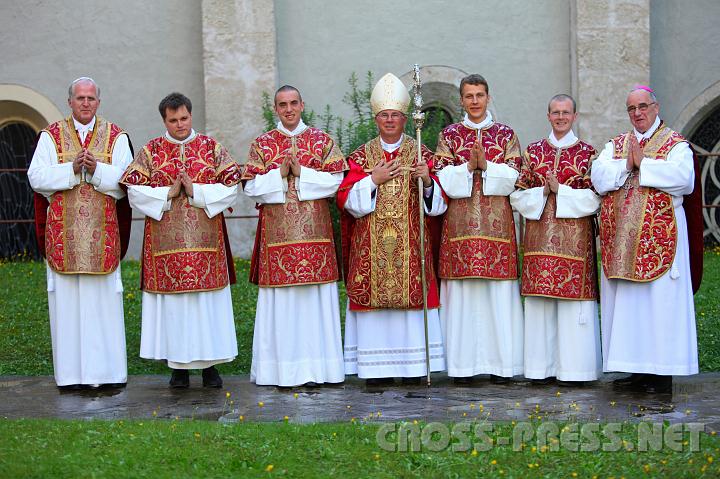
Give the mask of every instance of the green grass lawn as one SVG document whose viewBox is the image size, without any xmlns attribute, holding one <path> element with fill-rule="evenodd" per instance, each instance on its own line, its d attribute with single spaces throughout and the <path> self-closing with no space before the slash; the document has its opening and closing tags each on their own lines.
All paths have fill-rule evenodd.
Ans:
<svg viewBox="0 0 720 479">
<path fill-rule="evenodd" d="M 44 263 L 37 262 L 12 262 L 2 261 L 0 265 L 0 291 L 6 291 L 0 306 L 0 375 L 53 375 Z M 705 252 L 704 280 L 701 289 L 695 296 L 697 320 L 700 367 L 702 371 L 720 371 L 720 247 Z M 247 282 L 249 262 L 245 260 L 236 260 L 238 283 L 231 286 L 239 352 L 238 358 L 231 363 L 219 366 L 221 373 L 230 374 L 248 373 L 250 368 L 257 287 Z M 135 261 L 122 261 L 122 272 L 125 291 L 125 318 L 129 374 L 167 374 L 168 370 L 164 363 L 139 358 L 141 313 L 141 292 L 139 288 L 139 263 Z M 341 301 L 343 314 L 345 305 L 344 289 L 341 284 Z"/>
<path fill-rule="evenodd" d="M 438 452 L 389 452 L 378 447 L 376 436 L 379 425 L 358 423 L 297 425 L 287 423 L 226 425 L 201 421 L 54 421 L 32 420 L 0 421 L 0 477 L 149 477 L 153 478 L 210 477 L 388 477 L 558 477 L 603 478 L 670 477 L 674 478 L 719 477 L 720 470 L 720 438 L 702 433 L 697 436 L 698 446 L 693 453 L 690 434 L 681 439 L 681 452 L 671 452 L 666 449 L 628 452 L 626 448 L 638 446 L 637 425 L 624 425 L 614 452 L 579 452 L 561 448 L 554 452 L 552 438 L 548 450 L 534 440 L 475 451 L 453 452 L 450 447 Z M 496 425 L 488 436 L 497 444 L 497 437 L 512 437 L 511 425 Z"/>
</svg>

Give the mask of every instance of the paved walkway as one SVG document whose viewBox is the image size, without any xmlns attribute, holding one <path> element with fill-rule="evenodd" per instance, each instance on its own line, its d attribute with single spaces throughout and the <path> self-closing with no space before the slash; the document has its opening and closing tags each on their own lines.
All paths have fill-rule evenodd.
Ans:
<svg viewBox="0 0 720 479">
<path fill-rule="evenodd" d="M 0 376 L 0 417 L 15 419 L 28 417 L 77 419 L 166 418 L 193 418 L 226 422 L 243 421 L 283 421 L 286 415 L 291 422 L 357 421 L 436 420 L 453 422 L 483 417 L 491 421 L 527 420 L 530 416 L 546 420 L 609 421 L 658 421 L 703 423 L 707 432 L 720 430 L 720 373 L 707 373 L 687 378 L 675 378 L 673 393 L 655 396 L 614 390 L 611 381 L 616 376 L 608 375 L 594 385 L 581 388 L 566 388 L 555 385 L 535 386 L 526 381 L 516 381 L 507 385 L 495 385 L 481 378 L 470 387 L 456 387 L 446 376 L 434 375 L 432 387 L 399 385 L 368 390 L 361 379 L 349 378 L 343 385 L 285 390 L 251 384 L 247 376 L 226 376 L 224 389 L 215 390 L 201 388 L 201 376 L 191 375 L 191 389 L 174 390 L 167 387 L 167 376 L 131 376 L 125 389 L 69 392 L 59 392 L 52 377 Z"/>
</svg>

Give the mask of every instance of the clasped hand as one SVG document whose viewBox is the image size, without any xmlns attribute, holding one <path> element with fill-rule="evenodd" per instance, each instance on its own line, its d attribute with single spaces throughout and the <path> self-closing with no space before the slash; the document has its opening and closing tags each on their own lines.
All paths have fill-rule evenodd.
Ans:
<svg viewBox="0 0 720 479">
<path fill-rule="evenodd" d="M 171 187 L 168 193 L 168 199 L 172 199 L 178 197 L 180 194 L 182 189 L 184 189 L 185 193 L 188 197 L 193 197 L 193 186 L 192 181 L 188 174 L 182 170 Z"/>
</svg>

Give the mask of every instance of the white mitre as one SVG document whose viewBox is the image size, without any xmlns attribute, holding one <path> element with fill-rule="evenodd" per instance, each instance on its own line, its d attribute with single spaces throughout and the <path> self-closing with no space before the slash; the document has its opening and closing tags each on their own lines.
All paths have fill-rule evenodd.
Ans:
<svg viewBox="0 0 720 479">
<path fill-rule="evenodd" d="M 406 114 L 410 101 L 410 97 L 407 89 L 400 79 L 391 73 L 387 73 L 379 80 L 373 89 L 370 100 L 372 111 L 375 115 L 384 110 L 396 110 Z"/>
</svg>

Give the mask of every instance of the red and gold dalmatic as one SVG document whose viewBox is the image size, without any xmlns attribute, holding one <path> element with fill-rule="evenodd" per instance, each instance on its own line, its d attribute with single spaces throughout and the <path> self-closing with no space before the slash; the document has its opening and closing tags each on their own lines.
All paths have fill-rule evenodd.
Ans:
<svg viewBox="0 0 720 479">
<path fill-rule="evenodd" d="M 121 254 L 121 245 L 115 199 L 99 192 L 82 178 L 80 184 L 69 190 L 59 191 L 53 194 L 49 201 L 45 231 L 45 248 L 47 263 L 56 272 L 66 274 L 109 274 L 118 267 Z M 84 145 L 80 141 L 71 116 L 50 125 L 44 130 L 53 139 L 59 163 L 72 162 L 83 148 L 87 148 L 100 163 L 112 164 L 112 150 L 119 135 L 126 133 L 117 126 L 100 117 L 96 117 L 93 131 L 88 133 Z"/>
<path fill-rule="evenodd" d="M 606 277 L 641 282 L 653 281 L 668 271 L 674 260 L 678 235 L 673 203 L 671 195 L 656 188 L 640 186 L 637 171 L 632 171 L 624 186 L 617 190 L 610 192 L 602 198 L 600 218 L 600 237 L 603 269 Z M 641 142 L 644 157 L 660 160 L 666 160 L 668 153 L 677 144 L 686 141 L 682 136 L 661 123 L 656 131 L 647 142 Z M 629 148 L 629 139 L 633 132 L 629 132 L 613 138 L 614 151 L 613 158 L 627 160 Z"/>
<path fill-rule="evenodd" d="M 186 195 L 182 193 L 173 199 L 170 211 L 165 211 L 160 222 L 146 216 L 143 243 L 142 285 L 144 291 L 155 293 L 174 293 L 208 291 L 221 289 L 229 284 L 228 266 L 229 256 L 226 246 L 223 217 L 221 213 L 210 219 L 203 209 L 191 206 Z M 126 171 L 121 182 L 127 185 L 159 187 L 171 187 L 180 172 L 184 170 L 195 184 L 219 184 L 227 186 L 237 185 L 240 179 L 240 169 L 224 148 L 211 137 L 197 134 L 195 138 L 184 144 L 174 143 L 163 137 L 154 138 L 141 150 Z"/>
<path fill-rule="evenodd" d="M 505 196 L 485 196 L 482 191 L 482 171 L 476 170 L 473 175 L 472 195 L 468 198 L 450 200 L 443 224 L 440 251 L 439 276 L 444 279 L 478 278 L 504 280 L 516 279 L 518 274 L 515 226 L 509 198 Z M 468 162 L 473 144 L 479 139 L 484 149 L 486 161 L 506 165 L 519 170 L 521 162 L 519 143 L 512 129 L 505 125 L 496 122 L 480 130 L 472 129 L 460 123 L 448 126 L 440 134 L 436 154 L 436 169 L 440 170 L 445 167 L 462 165 Z"/>
<path fill-rule="evenodd" d="M 356 311 L 376 309 L 421 309 L 423 305 L 421 275 L 419 202 L 417 181 L 412 179 L 411 172 L 417 164 L 417 153 L 415 140 L 405 136 L 401 146 L 392 153 L 384 152 L 379 136 L 359 148 L 348 157 L 350 171 L 341 185 L 338 194 L 338 204 L 342 210 L 353 185 L 358 181 L 368 176 L 372 169 L 381 162 L 399 160 L 401 175 L 377 187 L 375 211 L 358 219 L 353 218 L 346 212 L 343 216 L 343 255 L 348 264 L 345 274 L 345 280 L 350 309 Z M 431 237 L 426 233 L 425 250 L 425 262 L 428 293 L 427 308 L 437 308 L 439 304 L 436 279 L 433 267 Z M 432 170 L 433 155 L 424 145 L 421 154 Z M 425 216 L 425 232 L 430 230 L 430 218 Z"/>
<path fill-rule="evenodd" d="M 296 183 L 299 179 L 288 173 L 288 189 L 284 204 L 266 204 L 257 206 L 260 213 L 251 267 L 251 281 L 262 287 L 277 287 L 336 282 L 339 277 L 336 251 L 328 199 L 299 201 Z M 289 156 L 297 158 L 301 166 L 328 173 L 344 172 L 348 168 L 344 157 L 331 137 L 321 130 L 309 127 L 300 134 L 292 137 L 276 129 L 270 131 L 257 138 L 251 146 L 249 156 L 242 179 L 249 180 L 280 167 L 284 159 Z"/>
<path fill-rule="evenodd" d="M 521 295 L 577 300 L 593 300 L 597 298 L 597 277 L 594 242 L 593 217 L 573 218 L 556 218 L 557 194 L 550 193 L 540 220 L 526 220 L 521 286 Z M 544 187 L 548 174 L 554 174 L 560 183 L 575 189 L 591 189 L 590 166 L 597 151 L 590 145 L 579 140 L 569 147 L 557 148 L 545 139 L 529 145 L 525 152 L 520 176 L 516 185 L 522 189 Z"/>
</svg>

